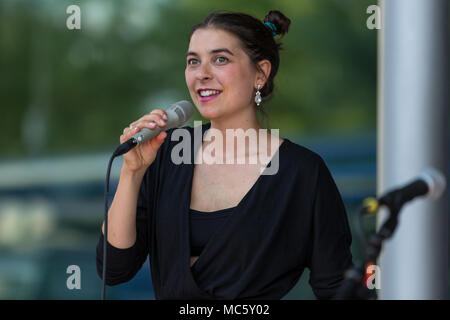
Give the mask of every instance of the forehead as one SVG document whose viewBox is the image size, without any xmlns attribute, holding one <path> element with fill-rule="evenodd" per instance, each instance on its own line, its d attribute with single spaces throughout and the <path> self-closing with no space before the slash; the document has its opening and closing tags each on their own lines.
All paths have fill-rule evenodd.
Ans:
<svg viewBox="0 0 450 320">
<path fill-rule="evenodd" d="M 226 31 L 220 29 L 212 28 L 203 28 L 195 31 L 192 35 L 189 45 L 189 51 L 194 51 L 199 53 L 204 52 L 209 52 L 215 49 L 220 48 L 225 48 L 230 49 L 233 53 L 241 51 L 240 42 L 238 38 L 232 34 Z"/>
</svg>

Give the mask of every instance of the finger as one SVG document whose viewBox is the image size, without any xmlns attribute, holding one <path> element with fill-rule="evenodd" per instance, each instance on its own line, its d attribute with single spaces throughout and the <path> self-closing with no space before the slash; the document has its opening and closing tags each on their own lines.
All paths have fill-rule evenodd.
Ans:
<svg viewBox="0 0 450 320">
<path fill-rule="evenodd" d="M 167 120 L 166 118 L 167 118 L 166 114 L 163 110 L 159 109 L 156 109 L 151 112 L 152 113 L 146 114 L 139 119 L 132 123 L 132 125 L 133 125 L 140 121 L 145 121 L 156 120 L 160 119 Z"/>
<path fill-rule="evenodd" d="M 125 140 L 127 140 L 133 135 L 137 132 L 138 132 L 138 127 L 135 126 L 131 128 L 130 127 L 126 127 L 123 131 L 123 133 L 122 135 Z"/>
<path fill-rule="evenodd" d="M 152 121 L 153 122 L 139 122 L 131 129 L 128 127 L 124 129 L 124 131 L 123 140 L 126 141 L 132 137 L 135 134 L 139 132 L 144 128 L 147 128 L 151 130 L 155 129 L 157 126 L 162 127 L 166 125 L 164 124 L 165 125 L 159 124 L 158 124 Z"/>
<path fill-rule="evenodd" d="M 126 137 L 125 133 L 123 133 L 120 137 L 119 139 L 120 143 L 123 143 L 127 140 Z"/>
<path fill-rule="evenodd" d="M 163 131 L 158 135 L 158 137 L 159 139 L 164 140 L 165 137 L 167 137 L 167 132 Z"/>
<path fill-rule="evenodd" d="M 156 128 L 157 126 L 162 128 L 166 126 L 166 122 L 164 120 L 160 119 L 155 120 L 153 119 L 148 120 L 150 121 L 143 120 L 136 123 L 135 126 L 139 128 L 140 131 L 143 128 L 148 128 L 151 130 Z"/>
<path fill-rule="evenodd" d="M 159 109 L 155 109 L 153 110 L 152 110 L 150 114 L 157 114 L 161 116 L 162 118 L 163 119 L 167 121 L 167 114 L 165 110 Z"/>
<path fill-rule="evenodd" d="M 163 131 L 159 133 L 155 138 L 150 140 L 149 142 L 151 145 L 155 150 L 159 148 L 161 146 L 165 139 L 167 135 L 168 134 L 164 131 Z"/>
<path fill-rule="evenodd" d="M 145 115 L 139 119 L 130 124 L 131 127 L 135 126 L 140 122 L 150 122 L 152 121 L 157 122 L 160 120 L 164 120 L 161 115 L 160 115 L 156 113 L 152 114 L 149 114 Z"/>
<path fill-rule="evenodd" d="M 153 130 L 157 127 L 157 123 L 153 121 L 149 122 L 140 122 L 136 124 L 136 132 L 138 132 L 144 128 L 149 128 L 147 129 Z"/>
</svg>

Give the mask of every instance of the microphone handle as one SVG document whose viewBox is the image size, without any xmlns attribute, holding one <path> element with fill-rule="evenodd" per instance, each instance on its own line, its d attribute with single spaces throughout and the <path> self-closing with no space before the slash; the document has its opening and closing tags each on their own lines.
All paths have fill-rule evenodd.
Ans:
<svg viewBox="0 0 450 320">
<path fill-rule="evenodd" d="M 157 136 L 160 132 L 169 130 L 169 129 L 181 126 L 187 121 L 181 121 L 182 117 L 170 108 L 166 110 L 167 118 L 166 125 L 163 127 L 156 126 L 154 129 L 143 128 L 138 132 L 131 137 L 136 139 L 138 145 L 152 139 Z"/>
<path fill-rule="evenodd" d="M 133 135 L 131 139 L 135 139 L 138 145 L 152 139 L 157 136 L 160 132 L 165 131 L 170 128 L 166 127 L 162 128 L 158 126 L 151 130 L 147 128 L 142 128 L 140 131 Z"/>
<path fill-rule="evenodd" d="M 114 156 L 119 156 L 129 151 L 136 146 L 145 142 L 152 139 L 157 136 L 160 132 L 169 130 L 172 126 L 171 127 L 168 121 L 166 127 L 156 127 L 153 129 L 143 128 L 137 133 L 133 135 L 130 139 L 118 146 L 114 152 Z"/>
<path fill-rule="evenodd" d="M 411 183 L 406 186 L 392 191 L 383 196 L 379 200 L 379 204 L 392 205 L 401 206 L 405 203 L 419 196 L 426 195 L 429 190 L 428 184 L 422 179 L 417 179 Z"/>
</svg>

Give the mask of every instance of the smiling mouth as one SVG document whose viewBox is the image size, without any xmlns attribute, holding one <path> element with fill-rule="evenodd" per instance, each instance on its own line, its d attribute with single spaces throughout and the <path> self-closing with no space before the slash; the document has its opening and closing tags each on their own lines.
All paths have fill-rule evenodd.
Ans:
<svg viewBox="0 0 450 320">
<path fill-rule="evenodd" d="M 199 99 L 203 102 L 209 101 L 215 98 L 219 95 L 220 95 L 222 91 L 213 89 L 199 89 L 201 90 L 197 90 L 198 96 L 199 94 Z"/>
</svg>

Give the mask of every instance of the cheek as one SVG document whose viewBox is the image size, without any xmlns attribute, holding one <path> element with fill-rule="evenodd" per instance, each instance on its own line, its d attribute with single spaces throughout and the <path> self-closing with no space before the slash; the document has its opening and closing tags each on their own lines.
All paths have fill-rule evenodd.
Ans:
<svg viewBox="0 0 450 320">
<path fill-rule="evenodd" d="M 220 73 L 219 77 L 222 83 L 226 83 L 229 87 L 233 88 L 233 91 L 237 92 L 241 95 L 244 94 L 248 94 L 249 90 L 251 92 L 253 84 L 252 80 L 250 76 L 250 72 L 241 67 L 237 66 L 233 67 L 227 69 Z"/>
<path fill-rule="evenodd" d="M 192 74 L 192 72 L 190 72 L 190 71 L 186 69 L 185 72 L 185 79 L 187 86 L 190 89 L 188 90 L 192 90 L 192 86 L 194 85 L 194 78 Z"/>
<path fill-rule="evenodd" d="M 253 93 L 252 89 L 253 87 L 253 83 L 250 78 L 249 75 L 242 72 L 236 72 L 230 79 L 231 81 L 229 82 L 232 87 L 234 93 L 233 96 L 234 98 L 239 100 L 243 103 L 248 103 L 248 100 L 252 97 Z"/>
<path fill-rule="evenodd" d="M 184 72 L 184 77 L 186 81 L 186 84 L 190 90 L 191 88 L 192 82 L 192 78 L 189 71 L 186 69 Z"/>
</svg>

